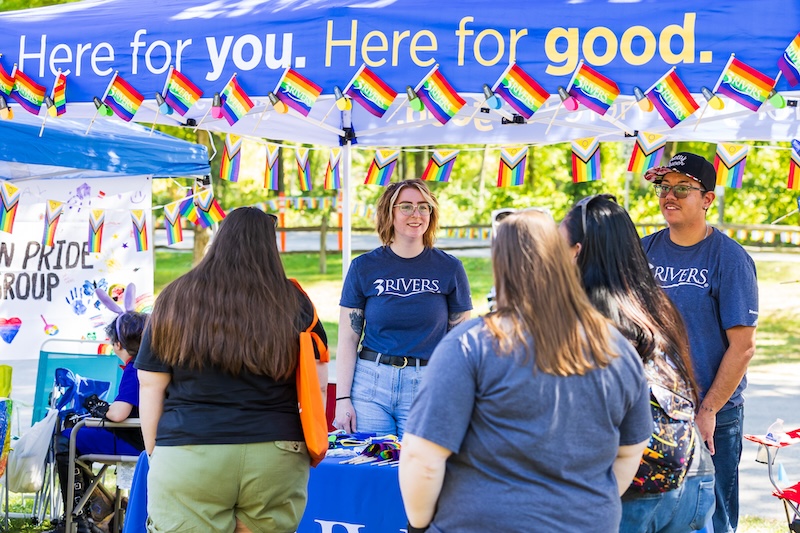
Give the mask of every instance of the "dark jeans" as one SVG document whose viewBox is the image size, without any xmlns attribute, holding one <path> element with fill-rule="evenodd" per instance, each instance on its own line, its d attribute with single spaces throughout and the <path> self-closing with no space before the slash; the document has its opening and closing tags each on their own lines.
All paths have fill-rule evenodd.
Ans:
<svg viewBox="0 0 800 533">
<path fill-rule="evenodd" d="M 736 531 L 738 524 L 739 504 L 738 469 L 742 451 L 743 419 L 743 405 L 722 411 L 717 414 L 714 438 L 715 453 L 713 457 L 715 468 L 715 481 L 716 509 L 713 517 L 714 533 L 725 533 Z"/>
</svg>

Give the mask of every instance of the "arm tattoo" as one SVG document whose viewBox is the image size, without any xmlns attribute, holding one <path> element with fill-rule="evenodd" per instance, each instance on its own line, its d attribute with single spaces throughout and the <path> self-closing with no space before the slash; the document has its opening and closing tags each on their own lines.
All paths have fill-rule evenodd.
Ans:
<svg viewBox="0 0 800 533">
<path fill-rule="evenodd" d="M 468 315 L 465 311 L 460 313 L 450 313 L 448 316 L 448 324 L 447 331 L 449 331 L 459 324 L 465 321 Z"/>
<path fill-rule="evenodd" d="M 363 332 L 364 322 L 364 311 L 360 309 L 353 309 L 349 315 L 351 328 L 358 336 L 360 338 Z"/>
</svg>

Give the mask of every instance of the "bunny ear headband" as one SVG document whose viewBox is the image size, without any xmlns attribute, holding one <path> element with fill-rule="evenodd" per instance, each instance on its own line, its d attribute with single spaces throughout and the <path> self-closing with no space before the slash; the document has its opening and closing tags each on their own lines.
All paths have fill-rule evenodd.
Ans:
<svg viewBox="0 0 800 533">
<path fill-rule="evenodd" d="M 104 306 L 118 315 L 124 314 L 126 312 L 131 312 L 135 311 L 135 305 L 136 291 L 134 283 L 130 283 L 127 287 L 124 293 L 124 310 L 103 290 L 98 288 L 95 291 L 96 296 Z"/>
</svg>

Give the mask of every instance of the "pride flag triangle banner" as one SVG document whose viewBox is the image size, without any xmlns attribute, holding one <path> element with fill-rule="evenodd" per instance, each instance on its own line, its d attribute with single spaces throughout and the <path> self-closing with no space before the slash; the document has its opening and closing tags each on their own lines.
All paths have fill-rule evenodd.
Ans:
<svg viewBox="0 0 800 533">
<path fill-rule="evenodd" d="M 63 210 L 63 202 L 52 200 L 48 200 L 46 203 L 46 209 L 44 223 L 44 231 L 41 245 L 50 247 L 54 246 L 56 229 Z"/>
<path fill-rule="evenodd" d="M 215 198 L 212 189 L 208 188 L 196 193 L 194 197 L 195 203 L 197 209 L 198 219 L 203 221 L 204 227 L 207 227 L 214 223 L 218 223 L 225 218 L 225 213 Z"/>
<path fill-rule="evenodd" d="M 312 183 L 310 171 L 309 150 L 305 148 L 299 148 L 295 150 L 299 182 L 301 191 L 310 191 L 312 188 Z"/>
<path fill-rule="evenodd" d="M 183 241 L 181 218 L 181 207 L 182 201 L 176 201 L 164 206 L 164 213 L 165 227 L 167 235 L 167 244 L 170 246 Z"/>
<path fill-rule="evenodd" d="M 674 66 L 645 93 L 656 109 L 669 126 L 673 128 L 695 112 L 699 106 L 677 74 Z"/>
<path fill-rule="evenodd" d="M 374 184 L 386 186 L 390 181 L 400 154 L 400 150 L 377 150 L 375 155 L 368 169 L 364 184 L 367 185 Z"/>
<path fill-rule="evenodd" d="M 332 149 L 330 153 L 329 160 L 326 170 L 324 182 L 324 189 L 341 189 L 341 173 L 340 169 L 341 165 L 341 149 Z"/>
<path fill-rule="evenodd" d="M 279 167 L 277 163 L 280 153 L 280 146 L 268 143 L 266 146 L 266 158 L 264 182 L 264 188 L 277 191 L 280 189 L 279 178 Z"/>
<path fill-rule="evenodd" d="M 12 234 L 13 230 L 14 221 L 21 194 L 19 188 L 6 181 L 0 181 L 0 201 L 2 204 L 0 214 L 0 231 Z"/>
<path fill-rule="evenodd" d="M 792 144 L 790 168 L 787 183 L 787 189 L 795 191 L 800 191 L 800 154 L 794 145 L 799 141 L 793 140 Z M 798 200 L 800 203 L 800 196 Z"/>
<path fill-rule="evenodd" d="M 601 176 L 600 165 L 600 144 L 597 138 L 580 138 L 571 143 L 572 149 L 572 163 L 573 183 L 582 183 L 600 180 Z"/>
<path fill-rule="evenodd" d="M 499 95 L 518 113 L 526 119 L 530 118 L 549 97 L 550 93 L 544 89 L 516 63 L 511 63 L 493 86 L 492 90 Z"/>
<path fill-rule="evenodd" d="M 608 110 L 620 93 L 620 89 L 616 83 L 610 79 L 604 76 L 581 61 L 573 76 L 568 88 L 568 93 L 585 106 L 595 112 L 601 115 L 605 115 Z"/>
<path fill-rule="evenodd" d="M 719 143 L 717 148 L 714 165 L 717 175 L 717 180 L 716 185 L 722 185 L 731 188 L 741 188 L 743 175 L 746 164 L 746 159 L 749 149 L 749 145 L 741 145 L 726 143 Z"/>
<path fill-rule="evenodd" d="M 455 162 L 460 150 L 438 150 L 433 152 L 431 157 L 421 179 L 428 181 L 448 182 Z"/>
<path fill-rule="evenodd" d="M 24 72 L 15 69 L 13 76 L 14 80 L 14 88 L 10 95 L 18 103 L 29 112 L 35 115 L 39 114 L 42 105 L 46 94 L 46 88 L 27 76 Z"/>
<path fill-rule="evenodd" d="M 105 211 L 101 209 L 91 209 L 89 213 L 88 247 L 88 252 L 93 253 L 101 253 L 101 248 L 102 237 L 105 221 Z"/>
<path fill-rule="evenodd" d="M 666 136 L 658 134 L 645 132 L 639 132 L 636 137 L 633 151 L 628 165 L 627 170 L 637 175 L 642 175 L 644 171 L 659 165 L 663 155 L 667 140 Z"/>
<path fill-rule="evenodd" d="M 225 140 L 220 167 L 220 179 L 232 182 L 238 182 L 240 165 L 240 159 L 242 143 L 242 137 L 232 134 L 227 134 Z"/>
<path fill-rule="evenodd" d="M 143 210 L 131 210 L 131 215 L 133 234 L 134 239 L 137 252 L 148 251 L 148 240 L 146 218 L 147 220 L 147 213 Z"/>
<path fill-rule="evenodd" d="M 458 94 L 442 75 L 437 65 L 419 85 L 416 90 L 417 95 L 424 104 L 426 109 L 442 124 L 446 124 L 466 103 Z"/>
<path fill-rule="evenodd" d="M 497 186 L 500 187 L 519 186 L 524 184 L 524 178 L 527 160 L 528 147 L 503 147 L 500 151 L 500 157 Z"/>
</svg>

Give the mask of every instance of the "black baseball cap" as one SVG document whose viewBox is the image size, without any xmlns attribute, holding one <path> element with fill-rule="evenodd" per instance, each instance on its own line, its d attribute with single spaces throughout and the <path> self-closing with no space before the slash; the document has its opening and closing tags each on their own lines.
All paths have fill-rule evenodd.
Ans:
<svg viewBox="0 0 800 533">
<path fill-rule="evenodd" d="M 645 172 L 644 178 L 648 181 L 656 183 L 660 183 L 664 175 L 671 172 L 681 173 L 700 183 L 706 191 L 713 191 L 716 184 L 716 172 L 713 165 L 704 158 L 698 155 L 687 152 L 681 152 L 674 155 L 665 166 L 651 168 Z"/>
</svg>

